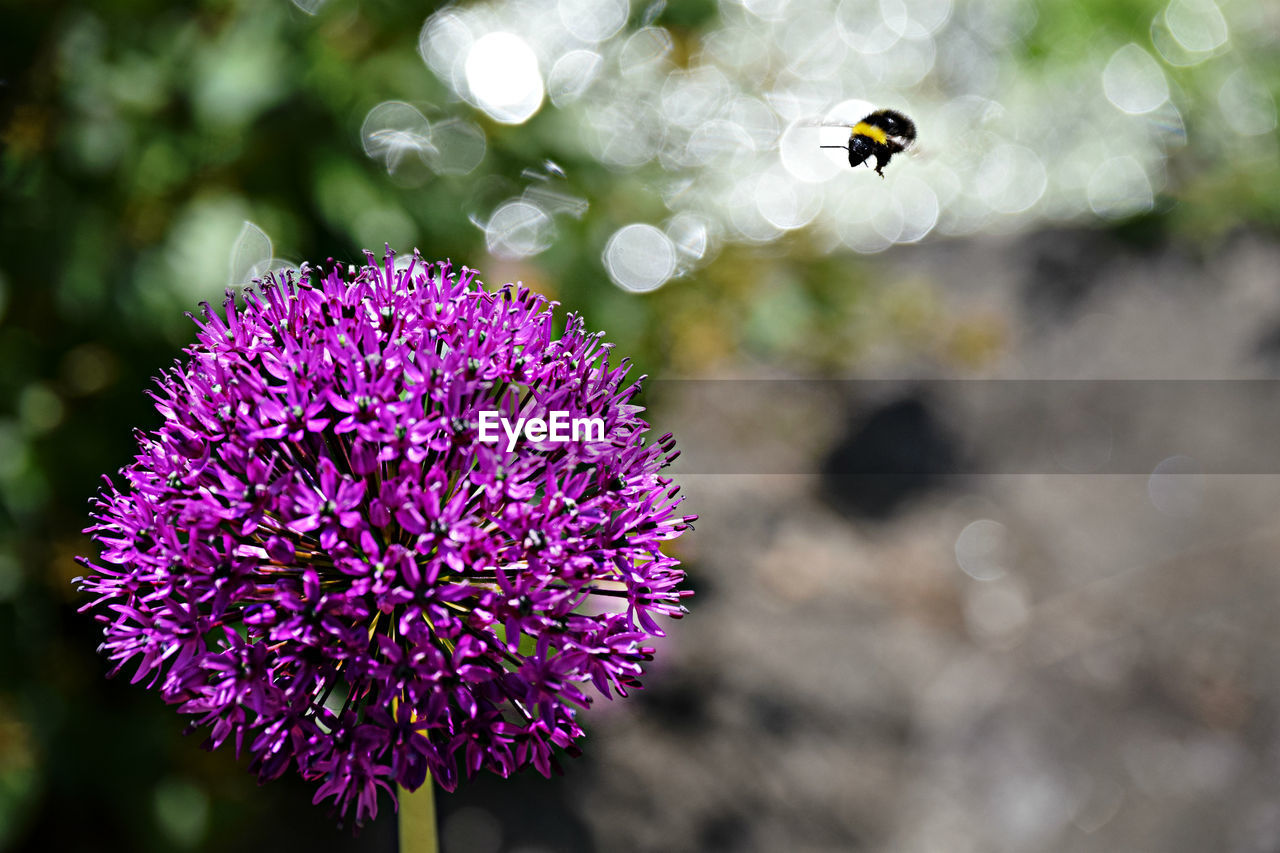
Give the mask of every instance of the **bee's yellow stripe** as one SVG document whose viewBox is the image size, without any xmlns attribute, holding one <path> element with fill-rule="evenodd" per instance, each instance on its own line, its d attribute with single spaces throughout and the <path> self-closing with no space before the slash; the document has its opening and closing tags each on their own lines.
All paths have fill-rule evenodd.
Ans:
<svg viewBox="0 0 1280 853">
<path fill-rule="evenodd" d="M 876 127 L 865 122 L 860 122 L 852 128 L 851 134 L 851 138 L 860 135 L 869 137 L 878 144 L 884 144 L 887 140 L 887 134 L 883 129 Z"/>
</svg>

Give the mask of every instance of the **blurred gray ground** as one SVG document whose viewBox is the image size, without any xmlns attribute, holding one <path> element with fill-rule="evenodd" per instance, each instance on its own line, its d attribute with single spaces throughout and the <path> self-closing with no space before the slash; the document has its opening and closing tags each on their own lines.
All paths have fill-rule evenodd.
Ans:
<svg viewBox="0 0 1280 853">
<path fill-rule="evenodd" d="M 858 477 L 822 484 L 821 466 L 857 422 L 857 414 L 834 408 L 802 412 L 753 400 L 713 421 L 750 424 L 750 434 L 795 457 L 797 475 L 683 475 L 689 506 L 702 520 L 680 543 L 699 591 L 690 616 L 675 626 L 637 702 L 603 703 L 590 713 L 589 772 L 567 774 L 570 806 L 602 851 L 1270 851 L 1280 850 L 1280 634 L 1273 616 L 1280 601 L 1280 476 L 1196 474 L 1194 458 L 1154 476 L 1050 473 L 943 477 L 908 484 L 881 507 L 857 501 Z M 1248 234 L 1232 237 L 1206 257 L 1177 246 L 1135 247 L 1098 232 L 1063 232 L 916 246 L 881 256 L 884 286 L 909 278 L 931 281 L 953 308 L 997 311 L 1019 335 L 980 376 L 1025 379 L 1259 378 L 1276 374 L 1280 340 L 1280 245 Z M 924 378 L 960 377 L 950 368 L 885 352 L 872 355 L 868 377 Z M 977 435 L 978 450 L 998 458 L 1007 436 L 967 421 L 961 394 L 927 413 Z M 1226 409 L 1217 418 L 1187 421 L 1188 444 L 1201 449 L 1241 440 Z M 680 436 L 711 416 L 689 398 L 658 418 Z M 1180 425 L 1156 410 L 1137 412 L 1124 429 L 1178 438 Z M 1069 398 L 1044 421 L 1079 416 Z"/>
</svg>

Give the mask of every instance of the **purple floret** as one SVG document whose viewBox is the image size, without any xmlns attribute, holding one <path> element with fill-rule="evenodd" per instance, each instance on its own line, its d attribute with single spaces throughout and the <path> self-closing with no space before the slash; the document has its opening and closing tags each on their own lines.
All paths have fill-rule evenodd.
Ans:
<svg viewBox="0 0 1280 853">
<path fill-rule="evenodd" d="M 638 686 L 649 637 L 663 633 L 654 617 L 683 615 L 682 570 L 659 546 L 683 532 L 693 517 L 677 513 L 678 488 L 659 472 L 675 457 L 669 435 L 649 444 L 625 360 L 611 366 L 608 345 L 571 314 L 563 337 L 552 338 L 553 304 L 520 286 L 485 292 L 471 269 L 413 261 L 397 270 L 389 253 L 361 269 L 266 280 L 238 306 L 229 294 L 221 315 L 206 306 L 196 342 L 156 383 L 160 429 L 138 434 L 139 454 L 99 496 L 91 532 L 102 557 L 78 583 L 102 628 L 113 674 L 132 661 L 133 682 L 144 681 L 209 732 L 210 749 L 230 740 L 264 781 L 296 767 L 343 816 L 354 807 L 357 825 L 376 814 L 378 789 L 417 788 L 430 776 L 447 791 L 484 768 L 505 776 L 529 764 L 549 775 L 558 749 L 577 755 L 577 710 L 590 704 L 586 683 L 608 697 Z M 546 418 L 552 410 L 605 420 L 605 441 L 481 443 L 477 420 L 481 410 Z"/>
</svg>

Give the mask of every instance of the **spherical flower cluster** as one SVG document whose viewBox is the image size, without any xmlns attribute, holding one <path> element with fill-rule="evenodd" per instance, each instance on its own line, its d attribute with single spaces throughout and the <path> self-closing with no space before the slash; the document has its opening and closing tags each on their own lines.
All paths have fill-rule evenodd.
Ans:
<svg viewBox="0 0 1280 853">
<path fill-rule="evenodd" d="M 682 571 L 659 547 L 685 530 L 692 517 L 677 515 L 678 488 L 659 472 L 675 457 L 670 435 L 649 444 L 626 362 L 610 364 L 609 347 L 571 315 L 562 338 L 552 338 L 553 304 L 516 285 L 486 292 L 469 269 L 413 261 L 398 269 L 390 252 L 382 262 L 268 281 L 220 314 L 206 306 L 196 342 L 156 383 L 160 428 L 138 436 L 140 453 L 99 496 L 91 532 L 102 553 L 78 582 L 104 631 L 103 650 L 118 670 L 133 661 L 133 675 L 209 730 L 209 748 L 231 741 L 264 781 L 295 767 L 345 816 L 354 806 L 357 824 L 376 814 L 379 788 L 418 788 L 430 774 L 444 789 L 485 768 L 505 776 L 528 764 L 548 775 L 558 751 L 577 754 L 577 710 L 589 704 L 588 683 L 605 696 L 626 694 L 653 653 L 646 639 L 663 633 L 654 617 L 682 615 Z M 479 441 L 478 414 L 489 409 L 514 420 L 559 411 L 604 422 L 604 441 Z"/>
</svg>

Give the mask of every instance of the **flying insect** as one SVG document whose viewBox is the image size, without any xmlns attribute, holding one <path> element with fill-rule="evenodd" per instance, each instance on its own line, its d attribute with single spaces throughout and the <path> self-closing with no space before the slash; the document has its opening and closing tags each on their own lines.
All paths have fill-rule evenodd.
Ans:
<svg viewBox="0 0 1280 853">
<path fill-rule="evenodd" d="M 906 150 L 916 139 L 915 125 L 908 117 L 897 111 L 886 109 L 870 113 L 852 127 L 848 145 L 822 145 L 821 148 L 840 148 L 848 151 L 849 166 L 855 167 L 875 157 L 875 172 L 884 178 L 883 170 L 894 154 Z"/>
</svg>

